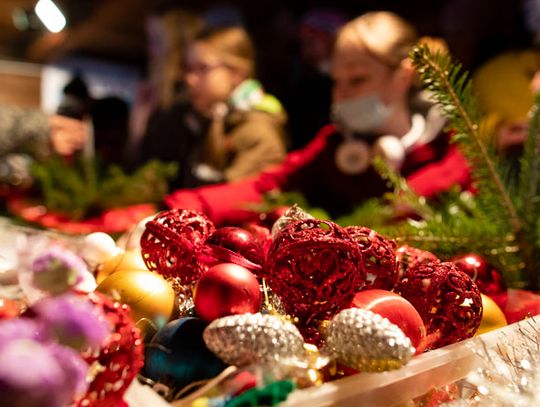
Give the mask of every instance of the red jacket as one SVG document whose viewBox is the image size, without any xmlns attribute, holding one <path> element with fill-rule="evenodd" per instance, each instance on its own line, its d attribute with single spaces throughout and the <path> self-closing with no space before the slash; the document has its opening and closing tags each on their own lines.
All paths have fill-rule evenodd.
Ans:
<svg viewBox="0 0 540 407">
<path fill-rule="evenodd" d="M 367 199 L 380 196 L 388 190 L 386 183 L 372 167 L 360 174 L 348 175 L 341 172 L 335 165 L 335 150 L 344 139 L 333 124 L 322 128 L 312 142 L 302 149 L 290 153 L 284 163 L 255 177 L 232 183 L 207 186 L 189 190 L 178 190 L 166 197 L 165 202 L 170 208 L 193 208 L 204 212 L 217 224 L 236 224 L 254 219 L 257 214 L 249 210 L 249 204 L 260 203 L 264 193 L 276 189 L 283 191 L 301 191 L 312 205 L 322 207 L 334 216 L 348 213 Z M 455 146 L 449 143 L 449 134 L 443 132 L 428 143 L 415 146 L 407 153 L 401 171 L 412 189 L 422 196 L 431 197 L 455 184 L 465 187 L 470 186 L 470 173 L 465 159 Z"/>
</svg>

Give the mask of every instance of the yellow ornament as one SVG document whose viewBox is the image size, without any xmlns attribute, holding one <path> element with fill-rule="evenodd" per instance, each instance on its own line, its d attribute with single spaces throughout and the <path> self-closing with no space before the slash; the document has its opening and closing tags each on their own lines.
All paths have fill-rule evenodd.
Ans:
<svg viewBox="0 0 540 407">
<path fill-rule="evenodd" d="M 159 275 L 150 271 L 138 270 L 124 270 L 113 273 L 103 280 L 98 286 L 96 290 L 122 303 L 129 305 L 131 309 L 130 314 L 136 325 L 142 332 L 144 338 L 149 340 L 152 335 L 169 321 L 173 314 L 175 301 L 175 295 L 174 291 L 168 282 Z"/>
<path fill-rule="evenodd" d="M 122 251 L 99 265 L 96 270 L 96 282 L 99 284 L 111 274 L 121 271 L 139 270 L 148 271 L 148 270 L 142 258 L 140 250 L 129 250 L 127 251 Z"/>
<path fill-rule="evenodd" d="M 481 323 L 479 328 L 475 335 L 480 335 L 487 332 L 506 326 L 507 322 L 505 316 L 503 312 L 497 304 L 492 299 L 485 295 L 481 294 L 483 309 L 483 313 Z"/>
</svg>

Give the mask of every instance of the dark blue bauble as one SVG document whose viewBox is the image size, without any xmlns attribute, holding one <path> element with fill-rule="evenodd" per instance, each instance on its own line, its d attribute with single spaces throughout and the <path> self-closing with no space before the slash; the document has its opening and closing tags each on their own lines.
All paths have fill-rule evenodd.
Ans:
<svg viewBox="0 0 540 407">
<path fill-rule="evenodd" d="M 207 324 L 199 318 L 187 317 L 171 321 L 159 330 L 146 347 L 145 358 L 145 375 L 151 379 L 179 389 L 195 381 L 207 379 L 217 376 L 227 366 L 206 347 L 202 335 Z"/>
</svg>

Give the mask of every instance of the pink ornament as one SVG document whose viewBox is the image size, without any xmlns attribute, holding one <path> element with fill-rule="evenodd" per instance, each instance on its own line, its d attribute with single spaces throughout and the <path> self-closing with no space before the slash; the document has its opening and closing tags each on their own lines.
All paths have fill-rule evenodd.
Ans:
<svg viewBox="0 0 540 407">
<path fill-rule="evenodd" d="M 258 312 L 261 304 L 261 294 L 259 285 L 257 279 L 250 271 L 243 267 L 232 263 L 224 263 L 212 267 L 202 275 L 196 286 L 194 299 L 195 311 L 200 318 L 208 322 L 229 315 Z"/>
<path fill-rule="evenodd" d="M 472 337 L 476 332 L 480 324 L 482 316 L 482 302 L 479 289 L 469 276 L 461 271 L 453 262 L 430 262 L 421 264 L 414 268 L 408 268 L 395 287 L 395 292 L 407 299 L 418 311 L 425 324 L 428 336 L 428 348 L 437 348 Z"/>
<path fill-rule="evenodd" d="M 173 209 L 159 214 L 152 220 L 146 223 L 144 232 L 141 237 L 141 248 L 143 259 L 149 270 L 154 271 L 166 277 L 178 277 L 183 284 L 187 284 L 197 279 L 206 268 L 205 264 L 199 261 L 198 256 L 204 242 L 215 229 L 213 224 L 204 214 L 191 210 Z"/>
<path fill-rule="evenodd" d="M 365 268 L 365 278 L 366 282 L 364 289 L 377 289 L 391 290 L 397 280 L 397 259 L 395 250 L 396 246 L 395 241 L 385 238 L 378 233 L 366 227 L 354 226 L 344 228 L 358 244 L 362 257 L 361 267 Z"/>
</svg>

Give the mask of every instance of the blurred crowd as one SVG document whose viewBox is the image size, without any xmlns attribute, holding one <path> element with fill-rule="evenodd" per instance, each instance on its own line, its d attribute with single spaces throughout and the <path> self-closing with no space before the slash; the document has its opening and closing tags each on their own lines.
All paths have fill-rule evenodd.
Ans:
<svg viewBox="0 0 540 407">
<path fill-rule="evenodd" d="M 154 7 L 145 23 L 147 58 L 146 80 L 140 84 L 132 106 L 116 97 L 93 100 L 83 79 L 76 73 L 64 90 L 62 103 L 54 116 L 7 106 L 0 107 L 0 183 L 18 187 L 32 183 L 28 167 L 31 160 L 43 160 L 53 154 L 68 156 L 91 147 L 104 162 L 117 164 L 130 171 L 153 159 L 179 164 L 178 174 L 170 181 L 171 194 L 163 199 L 168 206 L 195 208 L 206 212 L 218 222 L 233 223 L 250 216 L 243 205 L 247 202 L 258 202 L 267 191 L 301 191 L 312 204 L 327 209 L 331 215 L 342 215 L 370 197 L 381 196 L 388 188 L 371 164 L 374 156 L 381 156 L 389 166 L 406 178 L 414 191 L 429 198 L 457 184 L 466 189 L 470 187 L 470 167 L 451 142 L 446 123 L 416 79 L 408 54 L 420 41 L 439 51 L 448 52 L 471 71 L 484 122 L 493 136 L 492 145 L 511 160 L 519 159 L 527 132 L 527 116 L 540 85 L 540 53 L 537 48 L 540 30 L 540 1 L 447 0 L 437 16 L 414 15 L 415 9 L 402 12 L 368 11 L 358 16 L 337 8 L 313 7 L 296 17 L 284 10 L 271 13 L 270 32 L 250 34 L 254 31 L 239 8 L 229 5 L 214 6 L 203 11 L 164 5 Z"/>
</svg>

